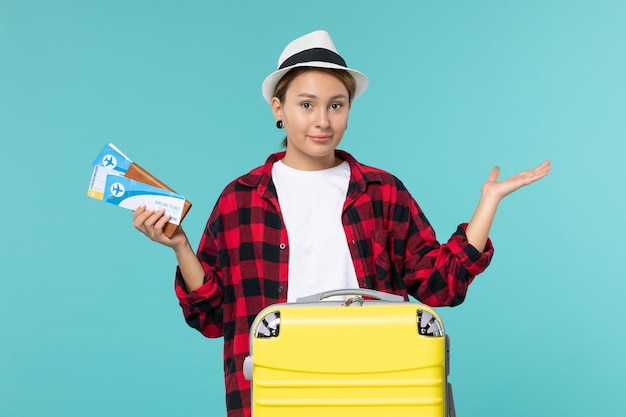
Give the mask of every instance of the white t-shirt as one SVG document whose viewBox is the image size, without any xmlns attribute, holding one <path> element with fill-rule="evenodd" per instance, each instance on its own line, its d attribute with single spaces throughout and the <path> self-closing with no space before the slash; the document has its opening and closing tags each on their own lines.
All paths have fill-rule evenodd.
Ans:
<svg viewBox="0 0 626 417">
<path fill-rule="evenodd" d="M 272 175 L 276 188 L 279 202 L 289 239 L 289 274 L 288 301 L 292 302 L 301 297 L 329 290 L 348 288 L 359 288 L 346 237 L 341 220 L 341 216 L 346 197 L 350 176 L 350 166 L 345 161 L 337 167 L 318 171 L 301 171 L 287 166 L 280 161 L 273 164 Z"/>
</svg>

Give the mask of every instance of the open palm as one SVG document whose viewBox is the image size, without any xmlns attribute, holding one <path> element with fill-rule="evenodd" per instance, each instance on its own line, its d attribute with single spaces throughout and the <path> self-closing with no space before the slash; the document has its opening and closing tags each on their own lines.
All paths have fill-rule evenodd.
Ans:
<svg viewBox="0 0 626 417">
<path fill-rule="evenodd" d="M 500 173 L 500 168 L 496 166 L 492 170 L 487 180 L 482 187 L 482 191 L 483 195 L 487 195 L 501 199 L 515 191 L 540 179 L 548 175 L 551 165 L 550 161 L 545 161 L 535 168 L 521 172 L 506 179 L 498 181 L 498 177 Z"/>
</svg>

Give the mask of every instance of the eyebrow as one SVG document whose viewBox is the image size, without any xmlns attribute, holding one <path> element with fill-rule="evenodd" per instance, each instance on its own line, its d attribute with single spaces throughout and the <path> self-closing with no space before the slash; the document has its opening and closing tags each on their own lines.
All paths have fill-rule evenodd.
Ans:
<svg viewBox="0 0 626 417">
<path fill-rule="evenodd" d="M 298 95 L 298 97 L 311 98 L 311 99 L 318 98 L 316 95 L 308 93 L 302 93 Z M 334 100 L 342 98 L 343 99 L 347 99 L 348 97 L 347 95 L 343 94 L 338 94 L 329 98 L 331 99 L 329 100 Z"/>
</svg>

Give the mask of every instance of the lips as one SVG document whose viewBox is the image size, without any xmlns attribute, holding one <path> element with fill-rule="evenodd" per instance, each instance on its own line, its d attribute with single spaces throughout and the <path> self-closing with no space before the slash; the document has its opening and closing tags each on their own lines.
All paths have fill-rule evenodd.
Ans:
<svg viewBox="0 0 626 417">
<path fill-rule="evenodd" d="M 322 142 L 326 142 L 330 140 L 331 136 L 329 135 L 317 135 L 313 136 L 309 136 L 309 137 L 312 141 L 321 143 Z"/>
</svg>

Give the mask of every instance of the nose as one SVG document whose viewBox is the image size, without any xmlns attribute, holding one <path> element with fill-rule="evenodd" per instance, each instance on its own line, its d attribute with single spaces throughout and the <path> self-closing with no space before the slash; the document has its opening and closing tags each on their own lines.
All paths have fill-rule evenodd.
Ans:
<svg viewBox="0 0 626 417">
<path fill-rule="evenodd" d="M 328 110 L 325 108 L 319 108 L 317 114 L 317 118 L 316 127 L 323 129 L 327 129 L 329 127 L 330 123 L 329 119 Z"/>
</svg>

